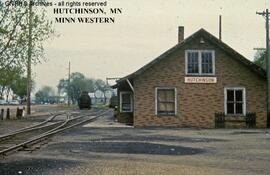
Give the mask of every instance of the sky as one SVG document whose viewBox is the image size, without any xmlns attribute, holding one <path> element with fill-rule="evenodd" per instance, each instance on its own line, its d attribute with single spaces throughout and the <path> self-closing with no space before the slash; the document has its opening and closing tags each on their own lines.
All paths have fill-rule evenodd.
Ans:
<svg viewBox="0 0 270 175">
<path fill-rule="evenodd" d="M 253 59 L 255 52 L 254 48 L 261 47 L 265 47 L 265 21 L 262 16 L 256 15 L 256 11 L 262 11 L 270 7 L 270 0 L 160 0 L 107 0 L 108 7 L 122 8 L 123 13 L 118 15 L 114 24 L 55 24 L 55 29 L 60 36 L 48 41 L 44 43 L 45 51 L 45 56 L 47 61 L 33 67 L 33 72 L 36 83 L 35 92 L 44 85 L 48 85 L 55 88 L 61 78 L 67 78 L 68 74 L 68 62 L 71 61 L 71 72 L 80 72 L 90 78 L 99 78 L 104 80 L 108 77 L 122 77 L 135 71 L 157 57 L 170 48 L 177 44 L 177 39 L 178 26 L 185 26 L 185 38 L 202 28 L 206 29 L 210 33 L 218 37 L 218 23 L 219 15 L 222 15 L 222 40 L 247 58 L 251 60 Z M 48 18 L 54 21 L 55 15 L 52 14 L 52 9 L 47 9 Z M 79 1 L 95 1 L 93 0 L 76 0 Z"/>
</svg>

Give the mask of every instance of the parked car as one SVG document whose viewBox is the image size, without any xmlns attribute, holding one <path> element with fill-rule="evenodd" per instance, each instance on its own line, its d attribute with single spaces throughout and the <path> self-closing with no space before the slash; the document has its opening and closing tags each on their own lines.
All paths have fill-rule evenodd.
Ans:
<svg viewBox="0 0 270 175">
<path fill-rule="evenodd" d="M 18 100 L 11 100 L 9 103 L 9 104 L 14 105 L 19 105 L 20 104 Z"/>
<path fill-rule="evenodd" d="M 4 100 L 0 100 L 0 105 L 4 105 L 8 103 Z"/>
</svg>

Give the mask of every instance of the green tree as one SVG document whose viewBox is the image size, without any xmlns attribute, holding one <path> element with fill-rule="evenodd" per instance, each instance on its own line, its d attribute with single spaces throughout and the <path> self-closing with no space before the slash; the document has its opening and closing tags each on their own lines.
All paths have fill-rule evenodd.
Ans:
<svg viewBox="0 0 270 175">
<path fill-rule="evenodd" d="M 19 68 L 21 67 L 14 67 L 4 70 L 0 70 L 0 99 L 3 99 L 4 94 L 6 94 L 6 98 L 7 100 L 11 93 L 12 92 L 16 95 L 20 97 L 20 99 L 24 99 L 26 95 L 27 91 L 27 79 L 24 75 L 23 71 Z M 34 88 L 34 85 L 35 83 L 32 79 L 32 88 Z"/>
<path fill-rule="evenodd" d="M 70 79 L 70 88 L 68 92 L 68 79 L 63 79 L 59 80 L 58 87 L 57 85 L 59 95 L 60 93 L 70 94 L 69 95 L 73 104 L 76 103 L 82 91 L 94 92 L 96 90 L 100 90 L 103 92 L 104 92 L 110 87 L 102 80 L 97 80 L 90 78 L 85 77 L 82 73 L 78 72 L 74 72 L 76 73 L 72 73 Z"/>
<path fill-rule="evenodd" d="M 55 95 L 55 93 L 53 88 L 49 86 L 43 86 L 40 90 L 36 92 L 35 97 L 36 97 L 36 101 L 46 103 L 50 102 L 50 97 L 56 96 Z"/>
<path fill-rule="evenodd" d="M 98 78 L 95 82 L 95 90 L 102 90 L 100 91 L 104 92 L 109 89 L 110 89 L 110 85 L 109 87 L 103 80 L 99 79 Z"/>
<path fill-rule="evenodd" d="M 60 79 L 58 85 L 57 84 L 58 94 L 59 96 L 64 93 L 67 93 L 68 81 L 65 79 Z"/>
<path fill-rule="evenodd" d="M 27 78 L 25 77 L 20 77 L 19 79 L 15 80 L 11 86 L 11 88 L 14 94 L 15 94 L 20 97 L 21 101 L 25 101 L 26 100 L 27 90 Z M 32 86 L 34 83 L 35 82 L 32 82 Z"/>
<path fill-rule="evenodd" d="M 1 86 L 0 93 L 0 98 L 3 99 L 4 93 L 5 91 L 6 97 L 7 100 L 10 94 L 11 90 L 12 83 L 13 85 L 17 80 L 21 78 L 20 77 L 22 73 L 21 69 L 18 67 L 14 67 L 6 70 L 0 70 L 0 88 Z"/>
<path fill-rule="evenodd" d="M 25 69 L 26 62 L 27 58 L 28 37 L 29 25 L 29 19 L 28 6 L 6 6 L 0 3 L 0 70 L 6 70 L 15 66 L 17 67 L 21 67 L 21 69 Z M 48 20 L 46 16 L 46 12 L 45 8 L 33 6 L 32 35 L 32 63 L 36 64 L 40 62 L 44 59 L 44 53 L 43 42 L 53 36 L 55 36 L 55 33 L 52 22 Z"/>
<path fill-rule="evenodd" d="M 69 94 L 71 98 L 73 104 L 75 104 L 79 98 L 80 95 L 82 91 L 86 91 L 90 92 L 94 90 L 94 84 L 93 80 L 86 78 L 82 73 L 76 72 L 71 74 L 70 83 L 70 87 Z M 68 86 L 67 89 L 68 91 Z"/>
<path fill-rule="evenodd" d="M 265 63 L 266 59 L 266 51 L 262 51 L 260 50 L 256 52 L 254 59 L 254 63 L 266 70 L 266 61 Z"/>
</svg>

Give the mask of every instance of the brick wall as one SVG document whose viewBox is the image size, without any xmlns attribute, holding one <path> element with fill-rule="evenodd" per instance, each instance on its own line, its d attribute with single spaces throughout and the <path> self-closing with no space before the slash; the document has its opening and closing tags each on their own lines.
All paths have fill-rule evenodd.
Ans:
<svg viewBox="0 0 270 175">
<path fill-rule="evenodd" d="M 187 127 L 214 128 L 214 116 L 215 112 L 224 112 L 224 87 L 235 86 L 246 87 L 246 112 L 256 112 L 257 116 L 257 127 L 266 127 L 266 81 L 253 72 L 244 65 L 235 59 L 234 59 L 222 50 L 205 39 L 205 44 L 199 44 L 199 38 L 194 38 L 180 49 L 171 54 L 145 71 L 134 79 L 134 122 L 134 126 L 166 126 Z M 215 50 L 215 59 L 217 83 L 215 84 L 188 84 L 184 83 L 185 71 L 185 49 L 204 49 Z M 177 87 L 177 116 L 155 116 L 155 87 Z"/>
</svg>

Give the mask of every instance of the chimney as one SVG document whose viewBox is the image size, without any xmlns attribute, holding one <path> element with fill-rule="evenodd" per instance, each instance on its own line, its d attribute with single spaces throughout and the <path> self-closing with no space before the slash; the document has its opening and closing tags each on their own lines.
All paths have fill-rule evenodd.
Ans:
<svg viewBox="0 0 270 175">
<path fill-rule="evenodd" d="M 179 26 L 178 29 L 178 43 L 181 43 L 184 39 L 184 26 Z"/>
</svg>

